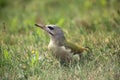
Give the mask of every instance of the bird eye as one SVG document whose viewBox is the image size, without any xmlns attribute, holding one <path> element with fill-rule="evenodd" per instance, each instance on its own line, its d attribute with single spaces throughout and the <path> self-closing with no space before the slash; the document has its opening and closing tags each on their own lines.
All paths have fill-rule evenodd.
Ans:
<svg viewBox="0 0 120 80">
<path fill-rule="evenodd" d="M 54 28 L 50 26 L 47 27 L 51 30 L 54 30 Z"/>
</svg>

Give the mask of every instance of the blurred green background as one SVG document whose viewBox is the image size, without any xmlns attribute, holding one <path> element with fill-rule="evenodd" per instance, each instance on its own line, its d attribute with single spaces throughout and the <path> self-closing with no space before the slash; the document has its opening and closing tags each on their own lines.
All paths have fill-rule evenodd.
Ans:
<svg viewBox="0 0 120 80">
<path fill-rule="evenodd" d="M 110 80 L 119 80 L 120 78 L 120 36 L 120 0 L 10 0 L 0 0 L 0 79 L 5 80 L 55 80 Z M 61 27 L 65 33 L 66 38 L 76 44 L 84 46 L 88 46 L 92 49 L 92 53 L 89 55 L 85 53 L 84 58 L 76 66 L 67 68 L 59 66 L 59 64 L 57 60 L 53 58 L 50 54 L 51 52 L 47 50 L 47 46 L 49 41 L 48 35 L 38 28 L 34 26 L 35 23 L 48 24 L 55 24 Z"/>
</svg>

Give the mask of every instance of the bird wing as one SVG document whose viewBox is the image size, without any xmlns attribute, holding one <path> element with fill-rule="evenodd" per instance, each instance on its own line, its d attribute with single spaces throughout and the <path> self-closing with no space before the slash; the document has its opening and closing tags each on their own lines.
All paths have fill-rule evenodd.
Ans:
<svg viewBox="0 0 120 80">
<path fill-rule="evenodd" d="M 86 48 L 78 46 L 68 41 L 68 42 L 65 43 L 65 47 L 71 49 L 71 51 L 75 54 L 81 54 L 84 50 L 85 52 Z"/>
</svg>

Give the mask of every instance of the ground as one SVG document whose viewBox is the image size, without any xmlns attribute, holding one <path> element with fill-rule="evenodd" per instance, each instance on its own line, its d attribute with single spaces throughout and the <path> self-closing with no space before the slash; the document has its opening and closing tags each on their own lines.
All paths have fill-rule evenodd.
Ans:
<svg viewBox="0 0 120 80">
<path fill-rule="evenodd" d="M 77 1 L 69 0 L 62 0 L 58 1 L 54 0 L 29 0 L 23 1 L 25 0 L 19 0 L 11 2 L 7 0 L 2 1 L 0 4 L 0 79 L 5 80 L 120 80 L 120 37 L 119 32 L 120 34 L 120 11 L 119 7 L 120 4 L 118 0 L 99 0 L 101 1 L 93 0 L 92 1 L 86 0 L 75 0 Z M 84 52 L 83 58 L 77 63 L 70 66 L 65 67 L 60 65 L 58 61 L 52 56 L 50 51 L 46 48 L 49 42 L 49 37 L 45 32 L 38 28 L 34 26 L 35 23 L 50 24 L 55 24 L 61 27 L 65 33 L 65 37 L 70 41 L 74 42 L 75 44 L 83 46 L 87 46 L 91 48 L 92 52 Z"/>
</svg>

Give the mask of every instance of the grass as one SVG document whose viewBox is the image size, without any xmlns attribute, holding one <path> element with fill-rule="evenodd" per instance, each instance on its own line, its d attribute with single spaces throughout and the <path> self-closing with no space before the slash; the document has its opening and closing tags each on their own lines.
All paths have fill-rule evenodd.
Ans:
<svg viewBox="0 0 120 80">
<path fill-rule="evenodd" d="M 19 0 L 12 3 L 1 9 L 0 29 L 0 79 L 3 80 L 119 80 L 120 78 L 120 39 L 119 35 L 120 31 L 120 15 L 119 6 L 117 0 L 115 0 L 112 2 L 107 2 L 107 0 L 95 1 L 95 2 L 87 0 L 72 1 L 68 0 L 67 1 L 61 0 L 62 1 L 50 0 L 46 1 L 44 0 L 38 1 L 40 0 L 31 0 L 21 1 Z M 36 23 L 51 24 L 55 24 L 61 27 L 65 33 L 66 38 L 71 41 L 77 44 L 84 46 L 88 46 L 92 49 L 92 53 L 85 54 L 82 60 L 74 66 L 65 67 L 61 66 L 58 61 L 51 56 L 51 52 L 47 50 L 47 46 L 49 42 L 49 38 L 45 32 L 38 28 L 33 25 Z"/>
</svg>

